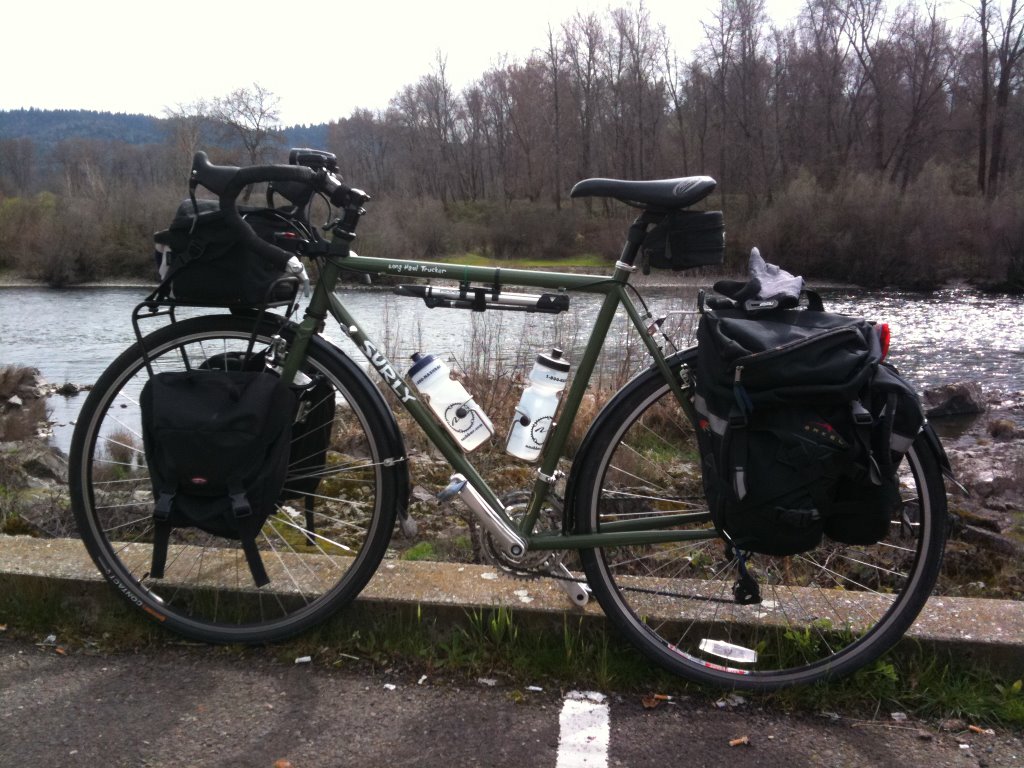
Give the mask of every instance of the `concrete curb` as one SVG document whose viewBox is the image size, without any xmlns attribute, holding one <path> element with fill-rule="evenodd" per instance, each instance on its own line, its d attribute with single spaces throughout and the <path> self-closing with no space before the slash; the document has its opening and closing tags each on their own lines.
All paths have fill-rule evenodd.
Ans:
<svg viewBox="0 0 1024 768">
<path fill-rule="evenodd" d="M 365 608 L 393 608 L 414 606 L 424 614 L 442 620 L 456 611 L 504 607 L 512 609 L 517 617 L 584 617 L 589 621 L 605 621 L 602 611 L 594 600 L 582 609 L 572 605 L 564 592 L 550 579 L 522 581 L 506 577 L 490 567 L 427 562 L 385 561 L 357 601 Z M 904 639 L 932 652 L 955 655 L 1009 675 L 1024 675 L 1024 602 L 933 596 Z M 0 535 L 0 606 L 5 603 L 3 595 L 32 594 L 60 601 L 61 611 L 90 613 L 104 610 L 104 606 L 122 602 L 103 580 L 80 542 L 73 539 L 44 540 L 27 537 Z"/>
</svg>

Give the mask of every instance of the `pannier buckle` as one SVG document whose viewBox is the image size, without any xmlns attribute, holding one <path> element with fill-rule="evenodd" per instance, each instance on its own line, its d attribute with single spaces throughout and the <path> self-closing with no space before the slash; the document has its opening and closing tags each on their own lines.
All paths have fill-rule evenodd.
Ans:
<svg viewBox="0 0 1024 768">
<path fill-rule="evenodd" d="M 172 509 L 172 504 L 175 493 L 166 491 L 160 493 L 155 504 L 154 513 L 154 517 L 160 520 L 166 520 L 170 517 Z"/>
<path fill-rule="evenodd" d="M 737 408 L 732 408 L 728 417 L 728 423 L 731 428 L 746 428 L 748 425 L 748 419 L 746 414 L 742 412 Z"/>
<path fill-rule="evenodd" d="M 872 414 L 858 401 L 853 401 L 851 410 L 854 423 L 859 426 L 872 426 L 874 421 Z"/>
<path fill-rule="evenodd" d="M 230 495 L 231 507 L 235 518 L 243 518 L 251 515 L 252 511 L 249 503 L 244 493 L 233 493 Z"/>
</svg>

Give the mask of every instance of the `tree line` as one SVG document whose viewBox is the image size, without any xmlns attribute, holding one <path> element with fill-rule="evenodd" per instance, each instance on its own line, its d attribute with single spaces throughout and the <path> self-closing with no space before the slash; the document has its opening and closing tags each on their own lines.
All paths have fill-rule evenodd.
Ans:
<svg viewBox="0 0 1024 768">
<path fill-rule="evenodd" d="M 719 190 L 708 203 L 726 212 L 730 268 L 741 268 L 746 250 L 755 242 L 772 259 L 796 271 L 871 284 L 929 282 L 955 277 L 1024 286 L 1024 184 L 1021 171 L 1024 128 L 1024 0 L 968 0 L 959 19 L 943 18 L 936 5 L 911 0 L 891 7 L 881 0 L 807 0 L 794 23 L 778 27 L 767 17 L 764 0 L 724 0 L 702 25 L 703 43 L 684 58 L 643 3 L 602 14 L 577 14 L 548 29 L 530 58 L 494 65 L 467 87 L 457 88 L 448 77 L 445 58 L 440 52 L 427 74 L 398 92 L 385 110 L 359 110 L 327 126 L 327 148 L 337 153 L 347 179 L 378 197 L 361 238 L 363 248 L 426 257 L 471 250 L 495 257 L 556 256 L 583 249 L 617 255 L 617 238 L 627 213 L 620 204 L 570 203 L 566 193 L 575 180 L 595 176 L 646 178 L 707 174 L 719 180 Z M 257 85 L 220 98 L 169 109 L 170 138 L 155 150 L 58 144 L 47 180 L 48 190 L 62 198 L 138 188 L 179 191 L 193 150 L 214 145 L 220 161 L 255 162 L 282 157 L 275 96 Z M 0 144 L 0 191 L 20 196 L 31 186 L 26 147 L 8 139 Z M 6 241 L 0 230 L 0 267 Z"/>
</svg>

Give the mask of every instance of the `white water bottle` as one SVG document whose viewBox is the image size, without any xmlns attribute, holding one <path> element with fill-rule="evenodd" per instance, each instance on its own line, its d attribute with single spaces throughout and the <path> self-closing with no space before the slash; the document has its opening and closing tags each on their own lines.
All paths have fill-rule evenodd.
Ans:
<svg viewBox="0 0 1024 768">
<path fill-rule="evenodd" d="M 506 450 L 509 454 L 527 461 L 537 460 L 553 424 L 553 417 L 557 408 L 559 396 L 567 383 L 570 366 L 568 362 L 562 359 L 562 350 L 554 348 L 549 355 L 539 355 L 528 377 L 528 385 L 522 395 L 516 410 L 516 415 L 507 441 Z"/>
<path fill-rule="evenodd" d="M 464 450 L 471 451 L 487 440 L 494 432 L 493 425 L 462 384 L 452 379 L 447 365 L 435 356 L 416 353 L 411 356 L 414 364 L 409 371 L 409 377 L 417 390 L 427 397 L 429 406 Z"/>
</svg>

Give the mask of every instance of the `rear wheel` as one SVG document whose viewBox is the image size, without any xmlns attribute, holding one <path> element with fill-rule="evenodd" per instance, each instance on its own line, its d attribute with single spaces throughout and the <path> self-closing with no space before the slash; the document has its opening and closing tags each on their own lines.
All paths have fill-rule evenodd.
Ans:
<svg viewBox="0 0 1024 768">
<path fill-rule="evenodd" d="M 257 589 L 238 542 L 213 536 L 194 528 L 173 528 L 164 576 L 160 580 L 150 577 L 153 533 L 153 493 L 143 447 L 138 396 L 149 375 L 139 343 L 128 349 L 103 373 L 85 403 L 76 426 L 69 458 L 69 479 L 74 512 L 82 538 L 97 567 L 126 600 L 175 631 L 202 641 L 256 643 L 281 639 L 308 628 L 354 598 L 370 578 L 384 554 L 408 483 L 401 445 L 379 393 L 358 367 L 334 348 L 315 338 L 298 379 L 318 398 L 299 411 L 299 419 L 322 420 L 304 431 L 320 429 L 328 444 L 310 448 L 310 440 L 293 440 L 288 477 L 275 513 L 269 517 L 256 540 L 271 584 Z M 150 334 L 143 340 L 154 372 L 229 365 L 268 348 L 275 333 L 289 341 L 295 326 L 281 321 L 265 321 L 253 336 L 253 319 L 215 315 L 180 321 Z"/>
<path fill-rule="evenodd" d="M 813 550 L 789 557 L 750 556 L 744 565 L 760 588 L 761 602 L 741 605 L 734 595 L 734 585 L 741 581 L 741 563 L 714 531 L 704 498 L 695 428 L 661 377 L 652 373 L 636 379 L 598 422 L 577 461 L 582 468 L 576 484 L 575 520 L 580 533 L 607 532 L 622 524 L 689 512 L 693 517 L 669 530 L 687 531 L 693 540 L 589 549 L 581 553 L 589 584 L 610 620 L 654 662 L 677 674 L 697 681 L 736 688 L 770 689 L 849 673 L 879 656 L 905 633 L 931 592 L 940 568 L 945 535 L 946 500 L 940 467 L 923 437 L 914 442 L 899 470 L 903 507 L 892 520 L 887 537 L 874 545 L 850 546 L 825 539 Z M 685 386 L 695 354 L 687 351 L 672 360 Z"/>
</svg>

